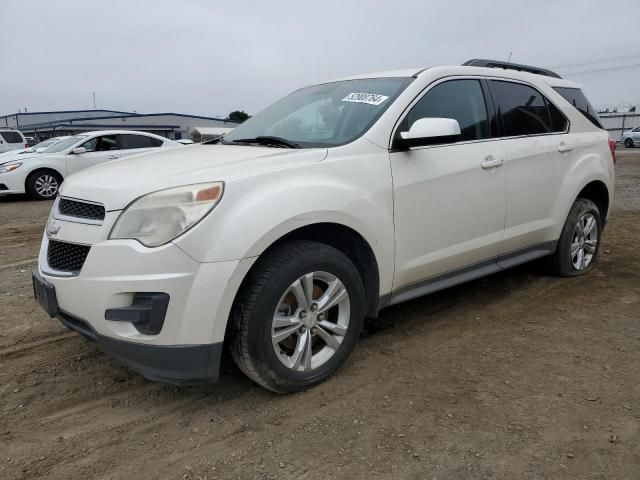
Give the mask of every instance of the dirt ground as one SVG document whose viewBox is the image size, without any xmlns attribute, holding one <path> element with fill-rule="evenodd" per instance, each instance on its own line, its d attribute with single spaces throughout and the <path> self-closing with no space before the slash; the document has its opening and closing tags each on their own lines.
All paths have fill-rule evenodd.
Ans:
<svg viewBox="0 0 640 480">
<path fill-rule="evenodd" d="M 538 479 L 640 479 L 640 151 L 620 151 L 617 167 L 617 197 L 596 268 L 587 276 L 574 279 L 549 278 L 535 265 L 525 266 L 385 310 L 374 329 L 366 333 L 348 363 L 328 382 L 308 392 L 287 396 L 274 395 L 254 385 L 230 364 L 216 385 L 181 388 L 149 382 L 115 363 L 76 334 L 46 316 L 33 299 L 30 278 L 50 204 L 13 198 L 0 199 L 0 478 L 4 479 L 293 478 Z"/>
</svg>

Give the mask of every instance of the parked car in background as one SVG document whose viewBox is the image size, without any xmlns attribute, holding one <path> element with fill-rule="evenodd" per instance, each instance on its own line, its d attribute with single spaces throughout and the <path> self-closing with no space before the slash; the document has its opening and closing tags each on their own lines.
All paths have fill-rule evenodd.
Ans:
<svg viewBox="0 0 640 480">
<path fill-rule="evenodd" d="M 0 129 L 0 153 L 6 152 L 18 149 L 28 148 L 29 146 L 27 141 L 20 131 L 11 129 Z"/>
<path fill-rule="evenodd" d="M 24 157 L 4 160 L 0 156 L 0 194 L 28 193 L 33 199 L 50 199 L 55 197 L 62 182 L 66 177 L 86 168 L 110 161 L 162 148 L 181 146 L 176 141 L 145 132 L 119 130 L 90 132 L 66 138 L 47 147 L 45 151 Z"/>
<path fill-rule="evenodd" d="M 31 147 L 38 143 L 36 139 L 34 137 L 30 136 L 26 136 L 25 139 L 26 140 L 29 147 Z"/>
<path fill-rule="evenodd" d="M 636 127 L 636 128 L 623 132 L 622 141 L 627 148 L 631 148 L 637 145 L 640 145 L 640 126 Z"/>
<path fill-rule="evenodd" d="M 324 381 L 344 363 L 357 342 L 365 316 L 375 317 L 380 309 L 548 255 L 553 273 L 570 278 L 593 269 L 614 192 L 615 142 L 610 142 L 578 85 L 540 68 L 476 59 L 463 66 L 419 68 L 356 76 L 299 89 L 243 123 L 219 140 L 104 165 L 79 173 L 65 182 L 51 212 L 33 278 L 36 297 L 48 313 L 152 379 L 181 383 L 216 380 L 225 345 L 242 371 L 260 385 L 277 392 L 299 391 Z M 568 282 L 565 288 L 584 288 Z"/>
</svg>

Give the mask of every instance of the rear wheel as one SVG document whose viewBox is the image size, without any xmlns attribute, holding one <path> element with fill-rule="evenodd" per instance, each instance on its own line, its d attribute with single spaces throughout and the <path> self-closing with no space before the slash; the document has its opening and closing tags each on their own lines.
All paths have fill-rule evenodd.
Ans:
<svg viewBox="0 0 640 480">
<path fill-rule="evenodd" d="M 342 365 L 353 349 L 361 331 L 364 315 L 364 290 L 358 271 L 348 257 L 338 250 L 325 244 L 308 241 L 297 241 L 284 244 L 268 254 L 255 269 L 239 296 L 232 312 L 230 342 L 233 358 L 243 372 L 263 387 L 282 393 L 303 390 L 324 381 Z"/>
<path fill-rule="evenodd" d="M 37 200 L 48 200 L 54 198 L 57 194 L 62 181 L 61 176 L 56 172 L 49 170 L 39 170 L 30 174 L 26 182 L 26 188 L 28 195 Z"/>
<path fill-rule="evenodd" d="M 624 143 L 627 148 L 631 148 L 634 147 L 634 143 L 633 139 L 629 138 L 628 138 L 626 139 L 625 139 Z"/>
<path fill-rule="evenodd" d="M 601 214 L 596 204 L 590 200 L 582 198 L 578 198 L 573 205 L 567 218 L 555 253 L 551 259 L 555 273 L 561 276 L 575 276 L 583 274 L 591 269 L 598 254 L 602 229 Z"/>
</svg>

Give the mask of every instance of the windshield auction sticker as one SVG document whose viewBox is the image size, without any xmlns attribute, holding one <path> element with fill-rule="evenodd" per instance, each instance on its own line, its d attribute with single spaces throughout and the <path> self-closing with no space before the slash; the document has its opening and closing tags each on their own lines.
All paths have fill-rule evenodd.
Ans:
<svg viewBox="0 0 640 480">
<path fill-rule="evenodd" d="M 380 105 L 390 97 L 382 95 L 377 94 L 365 93 L 351 93 L 341 100 L 344 102 L 363 103 L 373 105 Z"/>
</svg>

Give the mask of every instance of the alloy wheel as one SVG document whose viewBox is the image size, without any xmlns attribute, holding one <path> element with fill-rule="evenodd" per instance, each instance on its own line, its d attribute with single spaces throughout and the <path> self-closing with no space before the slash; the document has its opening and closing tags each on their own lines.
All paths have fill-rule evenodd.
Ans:
<svg viewBox="0 0 640 480">
<path fill-rule="evenodd" d="M 586 269 L 591 262 L 595 254 L 598 240 L 598 227 L 596 219 L 592 213 L 587 212 L 580 217 L 575 227 L 571 247 L 571 261 L 574 268 L 580 271 Z"/>
<path fill-rule="evenodd" d="M 329 360 L 339 349 L 349 327 L 350 311 L 350 301 L 348 292 L 342 282 L 333 274 L 321 271 L 316 271 L 301 276 L 288 287 L 278 303 L 272 321 L 271 333 L 273 349 L 281 363 L 291 370 L 305 372 L 318 368 Z"/>
<path fill-rule="evenodd" d="M 34 183 L 35 189 L 38 194 L 43 197 L 50 197 L 55 196 L 58 190 L 59 186 L 57 179 L 53 175 L 47 174 L 43 174 L 38 177 Z"/>
</svg>

